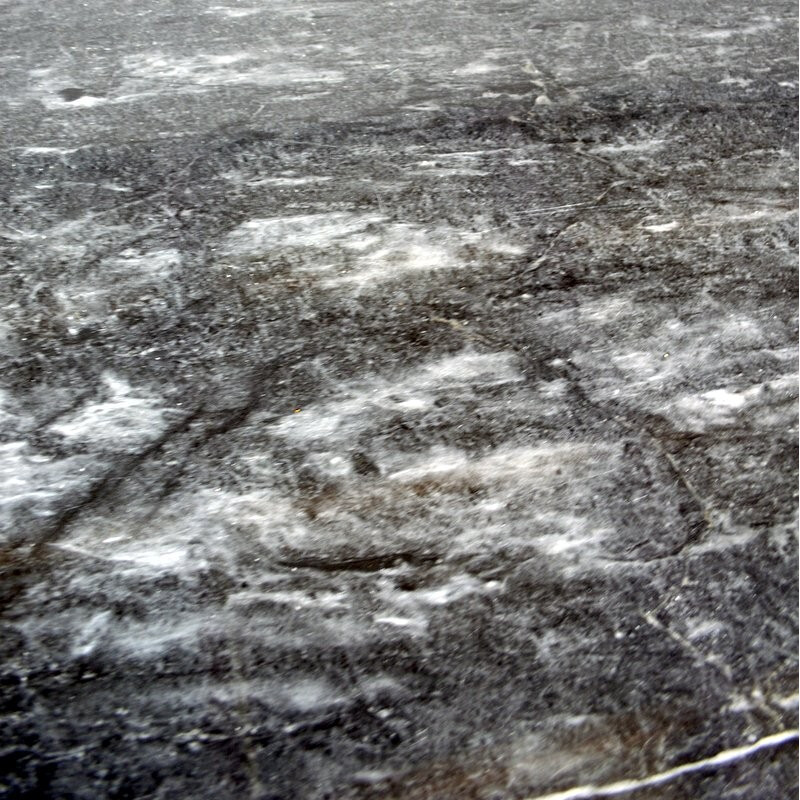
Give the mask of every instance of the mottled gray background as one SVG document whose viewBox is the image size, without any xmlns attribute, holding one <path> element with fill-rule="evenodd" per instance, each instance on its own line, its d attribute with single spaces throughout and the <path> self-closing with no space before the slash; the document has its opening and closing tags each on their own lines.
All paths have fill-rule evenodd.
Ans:
<svg viewBox="0 0 800 800">
<path fill-rule="evenodd" d="M 625 778 L 629 798 L 787 799 L 797 794 L 797 23 L 795 6 L 781 2 L 306 2 L 4 2 L 0 30 L 0 347 L 1 795 L 10 798 L 110 798 L 522 800 L 575 789 L 564 797 L 598 797 Z"/>
</svg>

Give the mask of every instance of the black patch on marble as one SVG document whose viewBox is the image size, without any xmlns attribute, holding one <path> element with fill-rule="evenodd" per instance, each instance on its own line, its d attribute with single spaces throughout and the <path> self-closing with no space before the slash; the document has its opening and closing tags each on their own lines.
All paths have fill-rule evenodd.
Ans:
<svg viewBox="0 0 800 800">
<path fill-rule="evenodd" d="M 69 88 L 65 88 L 58 91 L 59 96 L 66 102 L 73 102 L 91 93 L 80 88 L 70 87 Z"/>
</svg>

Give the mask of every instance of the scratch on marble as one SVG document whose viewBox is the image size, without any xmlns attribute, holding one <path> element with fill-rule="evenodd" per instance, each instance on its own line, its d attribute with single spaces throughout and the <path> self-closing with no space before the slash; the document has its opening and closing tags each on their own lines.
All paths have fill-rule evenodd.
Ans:
<svg viewBox="0 0 800 800">
<path fill-rule="evenodd" d="M 580 786 L 558 792 L 527 798 L 527 800 L 589 800 L 593 798 L 617 796 L 640 789 L 659 785 L 689 774 L 719 767 L 742 760 L 760 751 L 777 747 L 797 739 L 800 732 L 796 729 L 790 729 L 766 736 L 750 744 L 722 751 L 712 757 L 680 765 L 664 771 L 638 779 L 625 779 L 601 786 L 589 785 Z"/>
<path fill-rule="evenodd" d="M 662 631 L 700 660 L 719 670 L 728 681 L 732 681 L 732 670 L 723 660 L 714 654 L 706 654 L 687 639 L 679 634 L 668 626 L 661 623 L 653 613 L 649 612 L 642 613 L 643 619 L 650 625 Z"/>
</svg>

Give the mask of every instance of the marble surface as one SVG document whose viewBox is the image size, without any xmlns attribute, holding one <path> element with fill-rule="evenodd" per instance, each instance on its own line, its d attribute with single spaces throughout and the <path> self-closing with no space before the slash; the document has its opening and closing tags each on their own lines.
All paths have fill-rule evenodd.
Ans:
<svg viewBox="0 0 800 800">
<path fill-rule="evenodd" d="M 535 798 L 790 798 L 797 794 L 797 23 L 794 3 L 426 0 L 174 0 L 1 0 L 0 343 L 1 795 L 6 798 L 531 800 Z"/>
</svg>

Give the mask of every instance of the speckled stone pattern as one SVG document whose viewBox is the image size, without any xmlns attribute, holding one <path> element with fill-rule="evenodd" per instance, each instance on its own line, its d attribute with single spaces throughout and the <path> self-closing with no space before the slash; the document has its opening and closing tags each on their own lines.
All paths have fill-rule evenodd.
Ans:
<svg viewBox="0 0 800 800">
<path fill-rule="evenodd" d="M 797 18 L 790 2 L 425 0 L 0 0 L 0 250 L 0 597 L 0 797 L 18 800 L 567 800 L 619 796 L 639 800 L 779 800 L 797 796 Z"/>
</svg>

